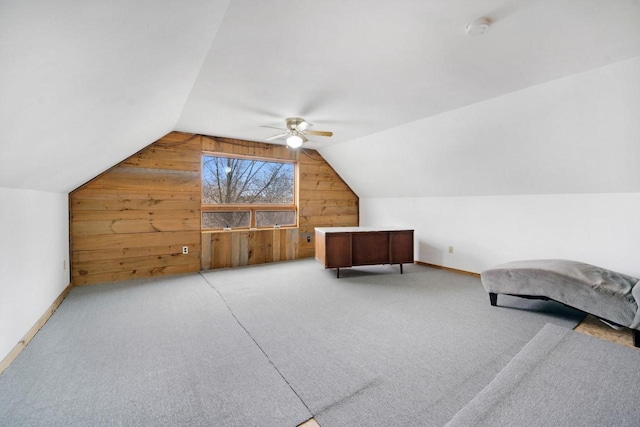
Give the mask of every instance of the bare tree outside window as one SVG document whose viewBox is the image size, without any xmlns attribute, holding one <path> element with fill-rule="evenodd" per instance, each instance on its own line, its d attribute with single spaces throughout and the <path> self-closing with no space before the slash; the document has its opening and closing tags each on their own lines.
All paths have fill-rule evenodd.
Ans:
<svg viewBox="0 0 640 427">
<path fill-rule="evenodd" d="M 294 163 L 269 161 L 265 160 L 204 155 L 202 172 L 203 186 L 202 201 L 203 205 L 202 224 L 203 229 L 296 226 L 296 213 L 294 203 Z M 294 209 L 286 209 L 289 205 Z M 257 207 L 250 208 L 251 204 Z"/>
<path fill-rule="evenodd" d="M 226 157 L 203 156 L 203 204 L 293 204 L 293 191 L 294 169 L 292 163 L 276 162 Z"/>
<path fill-rule="evenodd" d="M 214 211 L 210 212 L 202 212 L 202 228 L 206 229 L 247 228 L 250 226 L 250 221 L 251 215 L 250 211 Z"/>
<path fill-rule="evenodd" d="M 267 226 L 290 226 L 295 225 L 296 221 L 294 211 L 256 211 L 256 224 L 258 227 Z"/>
</svg>

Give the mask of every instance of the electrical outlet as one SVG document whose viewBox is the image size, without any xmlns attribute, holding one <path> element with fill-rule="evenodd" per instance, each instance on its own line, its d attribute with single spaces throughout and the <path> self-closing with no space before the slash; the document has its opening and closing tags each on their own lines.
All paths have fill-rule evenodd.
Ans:
<svg viewBox="0 0 640 427">
<path fill-rule="evenodd" d="M 183 246 L 182 250 L 182 254 L 187 254 L 189 253 L 189 249 L 188 246 Z"/>
<path fill-rule="evenodd" d="M 454 254 L 454 248 L 453 246 L 449 246 L 448 252 L 452 254 L 453 252 Z"/>
<path fill-rule="evenodd" d="M 307 235 L 307 243 L 311 243 L 311 235 Z"/>
</svg>

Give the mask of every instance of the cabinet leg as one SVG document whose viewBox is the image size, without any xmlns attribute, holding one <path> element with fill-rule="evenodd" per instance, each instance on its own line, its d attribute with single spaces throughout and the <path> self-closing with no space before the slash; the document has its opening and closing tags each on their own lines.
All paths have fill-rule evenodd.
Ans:
<svg viewBox="0 0 640 427">
<path fill-rule="evenodd" d="M 400 273 L 403 274 L 403 265 L 401 262 L 400 267 Z"/>
<path fill-rule="evenodd" d="M 339 268 L 336 268 L 337 274 L 337 276 L 335 277 L 339 278 L 340 276 L 339 275 L 340 271 Z"/>
</svg>

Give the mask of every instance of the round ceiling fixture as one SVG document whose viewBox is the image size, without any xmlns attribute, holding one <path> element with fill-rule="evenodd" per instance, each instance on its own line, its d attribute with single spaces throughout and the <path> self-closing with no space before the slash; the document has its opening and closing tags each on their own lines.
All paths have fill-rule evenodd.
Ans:
<svg viewBox="0 0 640 427">
<path fill-rule="evenodd" d="M 297 148 L 301 146 L 303 142 L 303 140 L 299 135 L 295 134 L 292 135 L 286 138 L 287 145 L 292 148 Z"/>
<path fill-rule="evenodd" d="M 467 35 L 481 35 L 487 31 L 491 23 L 489 19 L 485 17 L 481 17 L 468 24 L 466 28 Z"/>
</svg>

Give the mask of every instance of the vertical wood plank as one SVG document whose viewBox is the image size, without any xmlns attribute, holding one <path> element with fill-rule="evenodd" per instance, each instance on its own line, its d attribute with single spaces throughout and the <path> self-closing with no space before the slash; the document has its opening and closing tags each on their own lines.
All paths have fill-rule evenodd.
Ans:
<svg viewBox="0 0 640 427">
<path fill-rule="evenodd" d="M 208 270 L 212 268 L 212 234 L 201 234 L 201 242 L 202 247 L 201 262 L 201 270 Z"/>
<path fill-rule="evenodd" d="M 280 234 L 281 238 L 281 242 L 282 242 L 286 242 L 283 244 L 281 243 L 280 258 L 283 261 L 288 260 L 287 253 L 287 251 L 292 241 L 291 238 L 291 233 L 289 229 L 285 230 L 282 230 Z"/>
<path fill-rule="evenodd" d="M 240 240 L 241 236 L 239 232 L 234 232 L 230 233 L 231 238 L 231 267 L 237 267 L 241 265 L 241 249 Z"/>
<path fill-rule="evenodd" d="M 259 248 L 260 241 L 260 237 L 263 233 L 260 231 L 254 231 L 248 233 L 248 264 L 260 264 L 260 246 Z"/>
<path fill-rule="evenodd" d="M 212 259 L 211 263 L 213 268 L 228 268 L 232 266 L 232 252 L 228 249 L 232 247 L 232 235 L 229 233 L 212 233 Z"/>
<path fill-rule="evenodd" d="M 267 238 L 269 238 L 273 230 L 260 230 L 258 234 L 256 241 L 255 252 L 256 250 L 256 256 L 255 263 L 266 263 L 268 258 L 267 255 L 267 246 L 268 248 Z"/>
<path fill-rule="evenodd" d="M 265 231 L 263 238 L 264 252 L 264 257 L 265 263 L 269 263 L 273 262 L 273 244 L 275 235 L 278 230 L 274 229 Z"/>
<path fill-rule="evenodd" d="M 249 232 L 244 231 L 237 233 L 239 236 L 239 265 L 244 266 L 248 265 L 249 259 Z"/>
<path fill-rule="evenodd" d="M 228 251 L 231 246 L 232 236 L 231 234 L 219 234 L 220 240 L 219 254 L 219 258 L 221 265 L 225 268 L 232 267 L 232 252 Z"/>
<path fill-rule="evenodd" d="M 291 238 L 291 244 L 289 248 L 287 260 L 293 260 L 298 258 L 299 233 L 299 229 L 291 229 L 291 235 L 290 240 Z"/>
<path fill-rule="evenodd" d="M 280 259 L 280 247 L 281 241 L 280 237 L 282 233 L 285 230 L 279 230 L 275 229 L 272 234 L 273 238 L 272 243 L 272 261 L 276 262 L 281 260 Z"/>
</svg>

